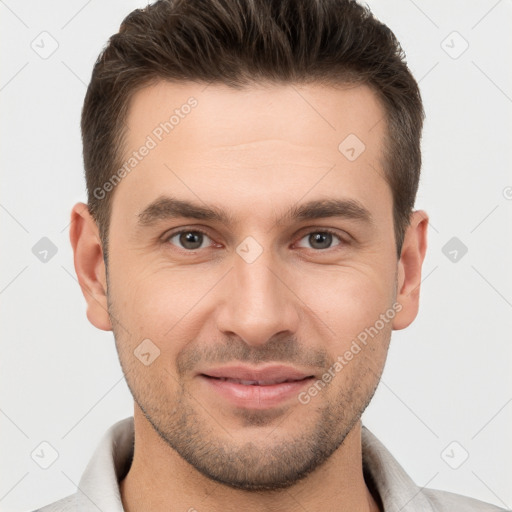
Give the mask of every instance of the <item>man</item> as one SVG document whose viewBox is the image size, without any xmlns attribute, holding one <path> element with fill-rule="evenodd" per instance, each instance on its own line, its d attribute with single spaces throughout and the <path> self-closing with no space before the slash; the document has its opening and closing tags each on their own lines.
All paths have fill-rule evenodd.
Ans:
<svg viewBox="0 0 512 512">
<path fill-rule="evenodd" d="M 96 328 L 113 331 L 120 362 L 134 398 L 134 415 L 109 429 L 81 478 L 78 492 L 40 510 L 45 511 L 263 511 L 491 511 L 499 508 L 455 494 L 418 488 L 379 441 L 361 423 L 361 416 L 374 394 L 384 366 L 392 330 L 405 329 L 417 315 L 428 220 L 425 212 L 413 210 L 421 165 L 420 146 L 423 112 L 419 91 L 393 34 L 364 8 L 351 0 L 281 0 L 161 1 L 129 15 L 97 60 L 81 114 L 88 203 L 74 205 L 70 232 L 76 272 L 88 306 L 87 317 Z"/>
</svg>

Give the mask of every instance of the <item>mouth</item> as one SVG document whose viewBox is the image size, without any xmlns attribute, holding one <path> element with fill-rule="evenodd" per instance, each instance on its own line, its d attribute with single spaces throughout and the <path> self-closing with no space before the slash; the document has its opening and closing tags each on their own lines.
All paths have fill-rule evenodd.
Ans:
<svg viewBox="0 0 512 512">
<path fill-rule="evenodd" d="M 247 386 L 271 386 L 273 385 L 291 382 L 298 382 L 309 379 L 314 378 L 311 376 L 305 377 L 301 379 L 295 379 L 285 378 L 269 380 L 245 380 L 233 378 L 225 377 L 214 377 L 206 374 L 202 374 L 203 377 L 211 378 L 223 382 L 231 382 Z"/>
<path fill-rule="evenodd" d="M 265 409 L 277 406 L 297 397 L 303 387 L 310 384 L 314 380 L 315 376 L 290 367 L 280 365 L 261 368 L 255 368 L 236 366 L 211 369 L 206 370 L 198 375 L 203 383 L 207 393 L 212 394 L 224 401 L 239 408 L 258 409 Z"/>
<path fill-rule="evenodd" d="M 270 385 L 283 382 L 303 380 L 304 378 L 313 377 L 313 375 L 296 368 L 290 366 L 273 364 L 260 367 L 253 367 L 242 365 L 235 365 L 206 369 L 201 374 L 207 377 L 228 380 L 233 380 L 245 383 L 248 385 L 258 384 L 259 385 Z"/>
</svg>

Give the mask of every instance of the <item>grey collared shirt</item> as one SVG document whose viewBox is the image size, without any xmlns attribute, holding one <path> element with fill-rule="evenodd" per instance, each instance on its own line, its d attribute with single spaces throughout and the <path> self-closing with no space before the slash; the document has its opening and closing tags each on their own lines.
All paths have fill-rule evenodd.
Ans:
<svg viewBox="0 0 512 512">
<path fill-rule="evenodd" d="M 367 428 L 362 426 L 362 445 L 363 467 L 365 479 L 378 495 L 385 512 L 497 512 L 505 510 L 474 499 L 443 491 L 421 488 L 417 486 L 385 447 Z M 40 509 L 34 512 L 98 512 L 124 512 L 120 495 L 119 483 L 128 471 L 133 457 L 134 437 L 134 428 L 133 417 L 128 417 L 118 422 L 108 429 L 95 451 L 80 480 L 77 491 L 73 494 Z"/>
</svg>

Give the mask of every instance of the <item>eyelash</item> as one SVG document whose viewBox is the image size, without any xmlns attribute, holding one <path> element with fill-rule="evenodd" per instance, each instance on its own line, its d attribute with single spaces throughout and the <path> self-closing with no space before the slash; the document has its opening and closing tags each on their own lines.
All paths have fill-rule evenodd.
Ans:
<svg viewBox="0 0 512 512">
<path fill-rule="evenodd" d="M 337 232 L 328 228 L 323 228 L 319 229 L 313 229 L 305 233 L 300 237 L 299 241 L 308 235 L 315 233 L 326 233 L 334 236 L 338 239 L 340 243 L 332 247 L 325 249 L 309 249 L 312 251 L 319 253 L 323 252 L 327 252 L 341 245 L 347 245 L 348 241 L 343 239 Z M 167 235 L 164 239 L 164 243 L 169 243 L 171 239 L 178 235 L 185 233 L 200 233 L 206 236 L 211 239 L 211 238 L 207 232 L 199 228 L 194 228 L 192 229 L 181 229 L 177 231 L 171 233 Z M 203 249 L 189 250 L 178 247 L 176 247 L 180 250 L 186 253 L 194 254 L 198 251 Z"/>
</svg>

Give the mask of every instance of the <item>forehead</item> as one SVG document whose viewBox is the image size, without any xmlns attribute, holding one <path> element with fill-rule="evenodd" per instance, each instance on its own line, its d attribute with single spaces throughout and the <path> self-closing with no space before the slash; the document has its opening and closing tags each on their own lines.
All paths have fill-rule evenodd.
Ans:
<svg viewBox="0 0 512 512">
<path fill-rule="evenodd" d="M 255 137 L 273 137 L 293 143 L 328 141 L 335 142 L 348 133 L 357 133 L 363 141 L 371 142 L 373 130 L 377 122 L 383 129 L 384 111 L 376 94 L 370 87 L 359 84 L 341 84 L 335 87 L 315 83 L 306 85 L 257 83 L 236 89 L 223 84 L 211 84 L 188 82 L 171 82 L 161 81 L 136 92 L 131 99 L 126 123 L 129 128 L 128 145 L 134 147 L 141 132 L 154 135 L 155 139 L 166 139 L 171 134 L 182 143 L 199 141 L 204 145 L 224 145 L 235 146 L 253 141 Z M 193 129 L 198 138 L 191 138 L 192 132 L 186 129 L 186 125 Z M 160 124 L 167 125 L 167 131 Z M 379 129 L 373 135 L 379 136 Z M 187 123 L 181 123 L 188 118 Z M 213 125 L 216 129 L 210 130 Z"/>
<path fill-rule="evenodd" d="M 325 86 L 320 84 L 287 84 L 279 85 L 259 84 L 236 89 L 223 85 L 186 82 L 174 83 L 162 81 L 138 91 L 132 98 L 126 121 L 128 128 L 123 158 L 126 170 L 125 177 L 115 190 L 114 203 L 119 203 L 117 195 L 124 196 L 132 208 L 141 208 L 159 196 L 167 194 L 197 200 L 217 198 L 220 204 L 233 203 L 293 202 L 308 194 L 320 197 L 332 196 L 335 191 L 372 203 L 372 195 L 378 193 L 389 199 L 390 192 L 384 177 L 382 162 L 386 122 L 384 110 L 375 93 L 364 85 Z"/>
</svg>

